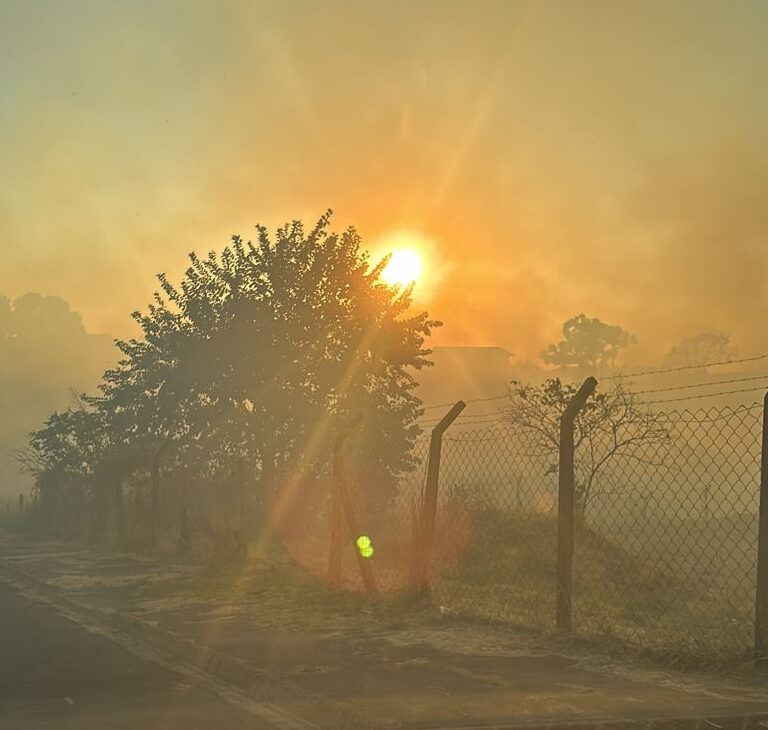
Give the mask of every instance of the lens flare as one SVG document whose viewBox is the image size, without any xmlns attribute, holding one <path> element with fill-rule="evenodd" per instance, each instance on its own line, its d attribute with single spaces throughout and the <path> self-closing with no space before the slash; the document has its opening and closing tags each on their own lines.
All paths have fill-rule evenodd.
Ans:
<svg viewBox="0 0 768 730">
<path fill-rule="evenodd" d="M 364 535 L 360 535 L 356 541 L 356 545 L 361 556 L 365 558 L 369 558 L 373 556 L 374 551 L 370 537 Z"/>
</svg>

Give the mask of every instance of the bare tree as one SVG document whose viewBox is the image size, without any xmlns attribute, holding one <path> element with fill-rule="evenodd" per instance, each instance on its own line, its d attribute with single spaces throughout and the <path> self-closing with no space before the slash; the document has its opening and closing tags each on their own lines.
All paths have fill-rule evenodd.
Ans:
<svg viewBox="0 0 768 730">
<path fill-rule="evenodd" d="M 591 499 L 594 495 L 597 477 L 611 460 L 619 454 L 632 452 L 640 446 L 667 440 L 670 434 L 661 421 L 660 414 L 644 408 L 637 397 L 626 389 L 620 379 L 615 379 L 607 391 L 599 392 L 589 400 L 575 420 L 575 443 L 577 475 L 577 502 L 579 515 L 583 520 Z M 536 386 L 514 381 L 510 385 L 509 402 L 505 409 L 505 415 L 509 422 L 535 435 L 540 448 L 553 455 L 553 465 L 547 473 L 555 473 L 559 443 L 560 417 L 577 390 L 578 385 L 564 384 L 556 377 Z"/>
</svg>

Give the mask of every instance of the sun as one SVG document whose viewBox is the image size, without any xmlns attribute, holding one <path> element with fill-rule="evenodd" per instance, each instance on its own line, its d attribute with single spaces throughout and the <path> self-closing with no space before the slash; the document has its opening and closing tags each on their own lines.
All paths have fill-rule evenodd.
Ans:
<svg viewBox="0 0 768 730">
<path fill-rule="evenodd" d="M 407 286 L 419 280 L 423 269 L 422 259 L 419 253 L 415 250 L 411 248 L 400 248 L 392 251 L 390 259 L 382 271 L 381 276 L 386 283 L 391 286 Z"/>
</svg>

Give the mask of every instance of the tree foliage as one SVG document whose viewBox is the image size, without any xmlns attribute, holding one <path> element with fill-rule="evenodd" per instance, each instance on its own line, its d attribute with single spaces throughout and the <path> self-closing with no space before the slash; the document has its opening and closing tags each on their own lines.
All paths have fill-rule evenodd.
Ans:
<svg viewBox="0 0 768 730">
<path fill-rule="evenodd" d="M 685 339 L 670 349 L 663 362 L 663 366 L 671 368 L 678 367 L 694 367 L 700 365 L 704 367 L 710 363 L 722 362 L 731 359 L 735 353 L 730 343 L 730 337 L 726 334 L 715 332 L 703 332 L 692 337 Z"/>
<path fill-rule="evenodd" d="M 621 350 L 636 343 L 636 338 L 617 325 L 609 325 L 596 318 L 589 318 L 582 313 L 563 323 L 563 340 L 556 344 L 551 344 L 539 355 L 545 363 L 565 368 L 583 371 L 599 372 L 606 367 L 612 367 Z"/>
<path fill-rule="evenodd" d="M 385 285 L 379 276 L 386 261 L 371 263 L 354 228 L 337 235 L 330 231 L 330 211 L 308 233 L 299 221 L 280 227 L 273 237 L 261 226 L 254 242 L 234 236 L 228 246 L 203 258 L 190 254 L 190 264 L 177 286 L 161 273 L 159 287 L 146 311 L 133 313 L 142 336 L 117 343 L 123 356 L 118 365 L 106 372 L 98 394 L 84 398 L 82 408 L 54 414 L 32 437 L 25 461 L 34 467 L 41 490 L 60 474 L 86 483 L 108 463 L 118 508 L 123 481 L 151 473 L 155 491 L 161 460 L 164 478 L 177 484 L 186 515 L 198 487 L 227 481 L 237 465 L 245 465 L 251 491 L 269 497 L 290 485 L 295 497 L 313 486 L 328 461 L 332 443 L 355 417 L 361 423 L 349 440 L 365 457 L 356 464 L 362 484 L 391 486 L 396 474 L 412 467 L 411 446 L 419 431 L 415 421 L 422 414 L 413 372 L 429 364 L 425 340 L 437 324 L 424 313 L 411 314 L 411 290 Z M 365 470 L 378 475 L 375 482 L 364 480 Z"/>
</svg>

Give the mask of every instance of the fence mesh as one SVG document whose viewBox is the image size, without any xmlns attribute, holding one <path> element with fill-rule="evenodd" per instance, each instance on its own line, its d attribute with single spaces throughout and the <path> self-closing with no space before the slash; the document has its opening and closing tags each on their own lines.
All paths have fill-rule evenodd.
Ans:
<svg viewBox="0 0 768 730">
<path fill-rule="evenodd" d="M 573 572 L 573 629 L 586 635 L 613 637 L 642 649 L 695 658 L 735 658 L 749 656 L 753 640 L 762 425 L 762 404 L 655 412 L 664 437 L 636 440 L 613 452 L 610 444 L 580 444 L 576 451 L 577 520 Z M 461 417 L 443 437 L 434 541 L 426 560 L 427 575 L 435 601 L 462 614 L 548 629 L 554 627 L 556 582 L 558 451 L 534 432 L 510 425 L 480 428 L 461 424 Z M 357 534 L 352 534 L 345 512 L 340 567 L 334 575 L 331 547 L 335 489 L 338 484 L 330 457 L 312 473 L 278 526 L 282 540 L 297 562 L 320 579 L 359 592 L 366 588 L 354 540 L 365 535 L 373 546 L 368 562 L 379 593 L 387 595 L 412 586 L 414 549 L 420 532 L 430 435 L 424 434 L 413 446 L 411 465 L 398 474 L 377 475 L 359 465 L 386 463 L 382 454 L 346 453 L 345 491 Z M 176 536 L 180 527 L 199 538 L 207 529 L 219 543 L 230 537 L 234 549 L 243 541 L 259 539 L 266 514 L 264 498 L 240 487 L 235 472 L 223 475 L 220 482 L 163 477 L 159 529 Z M 141 472 L 123 485 L 122 515 L 128 536 L 149 535 L 150 474 Z M 71 513 L 82 533 L 89 525 L 82 489 L 64 512 L 64 528 Z M 596 463 L 593 451 L 583 458 L 588 447 L 608 455 L 597 472 L 586 469 Z"/>
<path fill-rule="evenodd" d="M 553 469 L 552 454 L 541 451 L 532 435 L 518 429 L 497 428 L 486 430 L 468 430 L 444 437 L 437 528 L 444 541 L 458 548 L 455 560 L 447 565 L 434 561 L 434 591 L 440 602 L 452 609 L 485 617 L 537 625 L 548 625 L 552 619 L 555 586 L 556 508 L 557 473 Z"/>
<path fill-rule="evenodd" d="M 670 437 L 660 442 L 635 444 L 631 450 L 614 455 L 598 478 L 577 537 L 574 572 L 574 619 L 584 631 L 614 634 L 653 649 L 696 655 L 749 652 L 753 629 L 760 472 L 761 408 L 754 407 L 665 412 L 661 421 Z"/>
<path fill-rule="evenodd" d="M 752 644 L 760 471 L 761 405 L 661 412 L 658 416 L 667 438 L 631 444 L 608 458 L 579 500 L 573 573 L 573 618 L 575 630 L 585 634 L 615 637 L 644 649 L 698 657 L 747 655 Z M 554 626 L 557 502 L 557 452 L 543 448 L 534 434 L 512 426 L 480 430 L 454 428 L 443 439 L 435 546 L 429 562 L 433 594 L 441 604 L 464 614 L 547 628 Z M 400 527 L 414 524 L 408 513 L 418 508 L 427 448 L 420 442 L 422 467 L 410 475 L 398 499 Z M 577 497 L 587 478 L 580 473 L 577 449 Z"/>
</svg>

